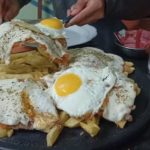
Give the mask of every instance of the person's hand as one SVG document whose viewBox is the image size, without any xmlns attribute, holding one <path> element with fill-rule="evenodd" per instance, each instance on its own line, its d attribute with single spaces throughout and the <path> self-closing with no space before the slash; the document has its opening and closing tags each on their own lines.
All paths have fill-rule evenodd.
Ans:
<svg viewBox="0 0 150 150">
<path fill-rule="evenodd" d="M 20 4 L 19 6 L 18 0 L 0 0 L 0 23 L 2 23 L 4 21 L 8 21 L 14 18 L 18 13 L 20 9 Z"/>
<path fill-rule="evenodd" d="M 96 22 L 98 20 L 104 17 L 104 13 L 105 5 L 104 0 L 78 0 L 76 4 L 75 4 L 69 9 L 67 13 L 69 17 L 70 16 L 74 16 L 73 17 L 70 21 L 66 26 L 70 26 L 75 24 L 80 25 L 84 25 L 84 24 Z"/>
</svg>

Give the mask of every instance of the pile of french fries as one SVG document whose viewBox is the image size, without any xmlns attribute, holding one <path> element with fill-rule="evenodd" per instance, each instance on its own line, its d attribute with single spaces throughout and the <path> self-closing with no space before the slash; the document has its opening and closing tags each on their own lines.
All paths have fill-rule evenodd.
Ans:
<svg viewBox="0 0 150 150">
<path fill-rule="evenodd" d="M 32 78 L 34 79 L 38 79 L 43 76 L 47 74 L 57 70 L 58 68 L 57 66 L 46 57 L 45 57 L 38 52 L 39 51 L 34 50 L 32 51 L 26 52 L 14 54 L 11 54 L 10 61 L 10 63 L 8 64 L 1 63 L 0 66 L 0 79 L 7 79 L 11 78 L 24 79 Z"/>
</svg>

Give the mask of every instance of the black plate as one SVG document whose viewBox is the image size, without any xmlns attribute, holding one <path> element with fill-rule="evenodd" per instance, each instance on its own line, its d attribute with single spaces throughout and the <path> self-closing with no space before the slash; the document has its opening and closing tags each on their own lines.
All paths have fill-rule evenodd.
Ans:
<svg viewBox="0 0 150 150">
<path fill-rule="evenodd" d="M 97 137 L 93 138 L 92 138 L 86 133 L 81 129 L 77 128 L 78 129 L 69 129 L 65 128 L 59 138 L 55 144 L 52 148 L 47 148 L 46 143 L 46 134 L 40 132 L 34 131 L 25 131 L 21 130 L 15 132 L 15 133 L 11 138 L 3 139 L 0 140 L 0 149 L 7 149 L 30 150 L 48 150 L 46 149 L 55 150 L 84 150 L 105 149 L 112 149 L 117 146 L 117 147 L 122 146 L 125 144 L 130 144 L 128 143 L 137 137 L 139 137 L 140 133 L 144 131 L 145 126 L 150 120 L 150 78 L 147 73 L 147 59 L 138 60 L 138 59 L 133 60 L 123 57 L 126 61 L 127 60 L 134 62 L 136 69 L 135 73 L 131 75 L 131 79 L 132 77 L 138 84 L 142 90 L 141 94 L 137 97 L 135 103 L 137 107 L 135 111 L 133 113 L 134 120 L 132 123 L 128 123 L 123 130 L 116 127 L 117 126 L 112 123 L 104 120 L 101 120 L 100 127 L 101 125 L 101 130 Z M 97 42 L 98 38 L 92 43 L 88 43 L 81 46 L 88 46 L 90 45 L 95 46 Z"/>
<path fill-rule="evenodd" d="M 95 149 L 102 148 L 102 149 L 107 148 L 109 149 L 111 144 L 111 148 L 117 145 L 118 146 L 123 144 L 131 139 L 135 138 L 138 134 L 144 130 L 144 127 L 150 119 L 150 94 L 147 89 L 150 89 L 150 78 L 148 77 L 147 70 L 147 60 L 132 60 L 135 64 L 136 69 L 135 73 L 131 76 L 138 84 L 142 90 L 141 94 L 136 98 L 136 102 L 135 103 L 137 107 L 136 109 L 133 113 L 134 120 L 132 123 L 128 123 L 124 129 L 120 129 L 116 127 L 113 123 L 103 120 L 101 122 L 101 130 L 98 136 L 94 138 L 92 138 L 82 130 L 78 128 L 76 129 L 64 129 L 58 140 L 53 147 L 49 149 L 54 150 L 91 150 Z M 40 132 L 34 131 L 26 131 L 20 130 L 22 131 L 16 131 L 14 135 L 10 138 L 0 140 L 0 148 L 11 149 L 19 149 L 24 150 L 37 149 L 44 150 L 48 149 L 46 145 L 46 134 Z"/>
</svg>

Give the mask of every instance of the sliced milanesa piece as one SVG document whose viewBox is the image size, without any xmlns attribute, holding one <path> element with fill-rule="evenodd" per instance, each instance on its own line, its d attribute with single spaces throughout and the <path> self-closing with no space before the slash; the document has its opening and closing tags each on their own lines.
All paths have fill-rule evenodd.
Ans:
<svg viewBox="0 0 150 150">
<path fill-rule="evenodd" d="M 108 95 L 107 96 L 107 103 L 104 108 L 103 115 L 104 118 L 115 123 L 120 127 L 123 128 L 127 121 L 132 121 L 131 111 L 135 109 L 135 104 L 134 106 L 135 99 L 138 93 L 136 91 L 136 86 L 135 82 L 127 77 L 123 74 L 119 73 L 116 72 L 117 80 L 115 81 L 117 81 L 115 85 Z"/>
<path fill-rule="evenodd" d="M 29 81 L 20 81 L 16 79 L 6 79 L 4 80 L 0 80 L 0 128 L 3 129 L 9 132 L 10 130 L 15 129 L 23 129 L 34 130 L 32 129 L 39 130 L 45 132 L 49 132 L 50 130 L 56 123 L 58 121 L 57 112 L 54 105 L 50 98 L 44 91 L 44 87 L 41 83 L 37 83 L 31 80 Z M 3 135 L 4 136 L 8 136 L 7 132 L 5 133 L 7 134 Z"/>
</svg>

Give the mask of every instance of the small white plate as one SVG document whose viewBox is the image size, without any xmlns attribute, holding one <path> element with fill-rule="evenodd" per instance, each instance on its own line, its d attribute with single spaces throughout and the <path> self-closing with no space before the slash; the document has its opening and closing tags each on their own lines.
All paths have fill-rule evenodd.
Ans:
<svg viewBox="0 0 150 150">
<path fill-rule="evenodd" d="M 65 32 L 67 40 L 67 45 L 68 47 L 73 46 L 79 45 L 87 42 L 91 40 L 97 35 L 97 31 L 96 28 L 90 25 L 79 26 L 75 25 L 70 27 L 69 27 L 65 29 Z"/>
</svg>

